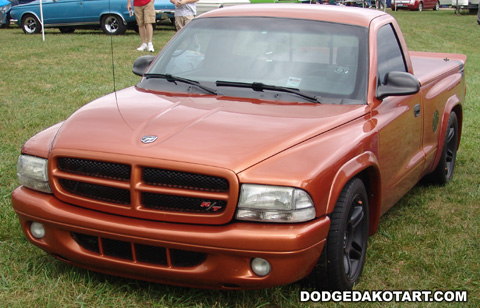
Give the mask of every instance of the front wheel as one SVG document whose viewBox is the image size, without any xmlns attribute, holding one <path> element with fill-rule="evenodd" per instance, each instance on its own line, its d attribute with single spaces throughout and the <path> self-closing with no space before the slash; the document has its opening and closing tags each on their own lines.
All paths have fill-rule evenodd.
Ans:
<svg viewBox="0 0 480 308">
<path fill-rule="evenodd" d="M 330 214 L 331 225 L 325 246 L 317 264 L 310 275 L 307 279 L 315 288 L 339 291 L 352 289 L 354 285 L 358 282 L 364 266 L 367 248 L 369 216 L 368 197 L 364 183 L 358 178 L 354 178 L 343 188 L 333 212 Z"/>
<path fill-rule="evenodd" d="M 108 16 L 103 16 L 101 20 L 101 26 L 102 30 L 105 34 L 114 35 L 121 35 L 125 33 L 126 31 L 126 27 L 123 22 L 122 18 L 121 18 L 117 15 L 106 15 Z"/>
<path fill-rule="evenodd" d="M 9 26 L 10 28 L 11 18 L 7 16 L 5 20 L 5 24 L 0 24 L 0 28 L 9 28 Z"/>
<path fill-rule="evenodd" d="M 21 24 L 20 24 L 22 29 L 25 34 L 36 34 L 41 32 L 42 27 L 40 22 L 36 16 L 31 14 L 26 14 L 28 15 L 23 16 L 21 20 Z"/>
</svg>

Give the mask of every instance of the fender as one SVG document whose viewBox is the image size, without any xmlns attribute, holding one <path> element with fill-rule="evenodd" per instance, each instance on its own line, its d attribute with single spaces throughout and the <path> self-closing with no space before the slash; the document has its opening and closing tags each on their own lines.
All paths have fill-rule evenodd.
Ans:
<svg viewBox="0 0 480 308">
<path fill-rule="evenodd" d="M 63 125 L 64 121 L 58 123 L 53 125 L 37 134 L 31 138 L 23 145 L 21 153 L 44 158 L 48 158 L 48 154 L 49 154 L 52 142 L 53 141 L 61 126 Z"/>
<path fill-rule="evenodd" d="M 34 15 L 40 22 L 41 24 L 41 17 L 34 12 L 32 11 L 25 11 L 24 13 L 23 11 L 23 15 L 22 13 L 17 20 L 17 21 L 20 26 L 20 21 L 22 20 L 23 16 L 24 16 L 28 14 Z"/>
<path fill-rule="evenodd" d="M 370 222 L 369 231 L 370 235 L 376 232 L 380 215 L 381 196 L 380 195 L 380 180 L 379 182 L 380 175 L 378 168 L 378 161 L 374 153 L 370 151 L 361 154 L 353 158 L 344 164 L 337 172 L 334 177 L 329 194 L 326 211 L 326 214 L 330 214 L 333 210 L 340 194 L 345 185 L 355 176 L 369 169 L 367 177 L 369 179 L 369 183 L 365 183 L 369 197 L 369 218 Z"/>
</svg>

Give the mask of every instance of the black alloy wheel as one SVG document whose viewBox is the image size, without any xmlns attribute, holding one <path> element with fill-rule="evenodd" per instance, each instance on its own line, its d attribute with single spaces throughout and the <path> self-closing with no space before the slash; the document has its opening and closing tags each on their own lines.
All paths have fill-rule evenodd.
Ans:
<svg viewBox="0 0 480 308">
<path fill-rule="evenodd" d="M 355 284 L 359 281 L 364 266 L 367 247 L 369 218 L 368 197 L 363 181 L 358 178 L 354 178 L 343 188 L 333 212 L 330 215 L 331 223 L 329 232 L 325 246 L 319 259 L 317 264 L 307 279 L 307 283 L 318 289 L 339 291 L 346 290 L 351 290 Z"/>
<path fill-rule="evenodd" d="M 458 146 L 459 135 L 458 126 L 458 119 L 456 114 L 453 110 L 449 116 L 449 117 L 445 135 L 443 147 L 440 159 L 434 171 L 426 176 L 424 180 L 429 184 L 446 185 L 453 177 L 456 161 Z"/>
</svg>

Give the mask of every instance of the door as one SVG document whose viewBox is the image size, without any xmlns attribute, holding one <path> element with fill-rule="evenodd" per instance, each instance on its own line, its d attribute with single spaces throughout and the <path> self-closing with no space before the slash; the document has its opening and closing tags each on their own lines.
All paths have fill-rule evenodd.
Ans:
<svg viewBox="0 0 480 308">
<path fill-rule="evenodd" d="M 374 117 L 378 122 L 378 154 L 382 184 L 382 214 L 418 182 L 425 162 L 425 155 L 423 151 L 423 110 L 421 92 L 413 95 L 389 97 L 385 98 L 376 110 Z M 378 69 L 377 76 L 380 83 L 384 84 L 388 72 L 395 71 L 407 72 L 404 56 L 396 35 L 394 28 L 390 23 L 379 29 L 377 45 L 378 54 L 377 65 Z"/>
<path fill-rule="evenodd" d="M 44 19 L 44 23 L 51 26 L 65 26 L 78 24 L 82 23 L 83 19 L 83 7 L 82 0 L 56 0 L 52 1 L 48 1 L 42 2 Z"/>
</svg>

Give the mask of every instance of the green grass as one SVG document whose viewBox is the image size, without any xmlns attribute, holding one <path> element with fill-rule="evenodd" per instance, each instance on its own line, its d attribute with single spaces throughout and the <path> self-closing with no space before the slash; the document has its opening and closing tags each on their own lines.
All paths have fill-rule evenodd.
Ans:
<svg viewBox="0 0 480 308">
<path fill-rule="evenodd" d="M 298 293 L 303 287 L 299 284 L 254 291 L 218 291 L 181 288 L 103 275 L 73 267 L 56 260 L 27 242 L 22 233 L 10 202 L 10 193 L 16 186 L 16 159 L 24 142 L 37 132 L 65 118 L 75 110 L 95 98 L 113 91 L 111 39 L 97 31 L 78 31 L 70 35 L 61 34 L 57 29 L 47 30 L 45 43 L 39 35 L 25 36 L 19 28 L 0 29 L 0 303 L 0 307 L 275 307 L 320 306 L 312 303 L 302 304 L 298 302 Z M 366 266 L 358 290 L 467 290 L 469 302 L 460 307 L 478 307 L 480 303 L 480 166 L 478 155 L 480 148 L 479 120 L 480 116 L 480 29 L 473 15 L 455 16 L 452 11 L 443 10 L 439 12 L 426 11 L 421 13 L 403 11 L 392 13 L 398 20 L 411 50 L 463 53 L 468 55 L 466 72 L 468 88 L 467 100 L 464 106 L 465 118 L 462 142 L 458 155 L 456 174 L 453 181 L 445 187 L 417 186 L 381 219 L 377 234 L 370 238 Z M 136 84 L 139 79 L 130 72 L 135 58 L 141 54 L 134 49 L 140 44 L 137 33 L 129 32 L 125 36 L 113 37 L 116 89 Z M 166 26 L 155 31 L 154 40 L 155 47 L 158 51 L 174 33 L 173 28 Z M 370 303 L 369 307 L 394 307 L 396 303 Z M 359 304 L 329 303 L 329 307 L 355 307 Z M 412 303 L 409 307 L 440 306 L 430 303 Z M 457 303 L 442 306 L 459 307 Z"/>
</svg>

